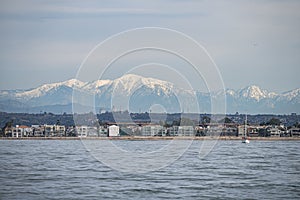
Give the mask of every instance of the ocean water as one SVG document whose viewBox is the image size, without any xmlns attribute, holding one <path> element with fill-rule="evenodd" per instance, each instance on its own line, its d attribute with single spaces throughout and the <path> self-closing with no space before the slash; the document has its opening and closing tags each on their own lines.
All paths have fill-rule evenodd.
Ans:
<svg viewBox="0 0 300 200">
<path fill-rule="evenodd" d="M 112 169 L 95 159 L 79 140 L 0 140 L 0 199 L 300 199 L 300 141 L 253 141 L 249 144 L 243 144 L 239 141 L 218 141 L 211 152 L 205 158 L 199 158 L 198 154 L 202 141 L 194 141 L 190 147 L 178 160 L 163 168 L 155 171 L 144 173 L 125 173 Z M 148 146 L 154 149 L 169 141 L 118 141 L 114 144 L 141 150 Z"/>
</svg>

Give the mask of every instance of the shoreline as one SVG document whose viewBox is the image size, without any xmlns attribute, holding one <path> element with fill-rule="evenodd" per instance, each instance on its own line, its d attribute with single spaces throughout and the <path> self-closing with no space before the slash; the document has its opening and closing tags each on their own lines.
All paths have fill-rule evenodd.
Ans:
<svg viewBox="0 0 300 200">
<path fill-rule="evenodd" d="M 21 137 L 17 138 L 9 137 L 0 137 L 0 140 L 127 140 L 131 141 L 148 140 L 242 140 L 242 137 L 226 136 L 215 137 L 209 136 L 200 137 L 186 136 L 177 136 L 173 137 L 169 136 L 165 137 L 145 136 L 119 136 L 117 137 L 65 137 Z M 249 140 L 256 141 L 295 141 L 299 140 L 300 142 L 300 137 L 248 137 Z"/>
</svg>

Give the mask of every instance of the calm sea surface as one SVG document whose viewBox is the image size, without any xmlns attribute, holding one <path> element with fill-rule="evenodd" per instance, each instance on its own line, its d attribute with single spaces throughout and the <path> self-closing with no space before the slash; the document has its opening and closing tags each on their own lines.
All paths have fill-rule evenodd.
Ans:
<svg viewBox="0 0 300 200">
<path fill-rule="evenodd" d="M 212 152 L 202 159 L 198 157 L 199 147 L 203 141 L 195 141 L 182 157 L 171 165 L 157 171 L 140 174 L 132 174 L 120 172 L 110 168 L 95 159 L 85 148 L 80 141 L 54 140 L 16 140 L 12 141 L 0 140 L 0 199 L 300 199 L 300 141 L 253 141 L 249 144 L 243 144 L 239 141 L 218 141 Z M 169 141 L 118 141 L 119 145 L 133 146 L 138 150 L 148 145 L 154 148 Z"/>
</svg>

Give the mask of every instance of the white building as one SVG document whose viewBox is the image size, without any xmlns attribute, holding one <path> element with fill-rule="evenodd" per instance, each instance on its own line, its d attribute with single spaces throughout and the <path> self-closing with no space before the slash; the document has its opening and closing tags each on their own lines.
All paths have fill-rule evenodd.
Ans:
<svg viewBox="0 0 300 200">
<path fill-rule="evenodd" d="M 119 126 L 114 125 L 110 125 L 112 126 L 109 126 L 108 130 L 109 136 L 110 137 L 120 136 L 119 130 L 120 132 Z"/>
<path fill-rule="evenodd" d="M 45 136 L 64 136 L 65 134 L 65 130 L 66 130 L 65 126 L 61 125 L 46 125 L 48 124 L 44 125 L 44 128 Z"/>
<path fill-rule="evenodd" d="M 97 127 L 93 126 L 88 126 L 87 129 L 87 136 L 90 137 L 98 137 L 99 136 Z"/>
<path fill-rule="evenodd" d="M 178 129 L 178 136 L 194 136 L 194 130 L 193 126 L 179 126 Z"/>
<path fill-rule="evenodd" d="M 178 129 L 179 126 L 173 126 L 169 128 L 168 131 L 170 136 L 178 136 L 178 131 L 179 127 Z"/>
<path fill-rule="evenodd" d="M 17 127 L 13 127 L 12 130 L 12 137 L 25 137 L 30 136 L 31 132 L 32 134 L 32 129 L 30 127 L 22 125 L 21 126 L 17 125 L 15 126 Z"/>
<path fill-rule="evenodd" d="M 95 126 L 87 126 L 83 125 L 81 126 L 76 126 L 75 129 L 78 137 L 92 137 L 107 136 L 107 129 L 101 126 L 98 128 Z"/>
<path fill-rule="evenodd" d="M 195 134 L 195 130 L 193 126 L 174 126 L 170 128 L 169 129 L 169 135 L 172 136 L 194 136 Z"/>
<path fill-rule="evenodd" d="M 76 132 L 79 138 L 80 137 L 87 137 L 88 133 L 88 127 L 86 126 L 76 126 Z"/>
<path fill-rule="evenodd" d="M 145 125 L 147 126 L 143 126 L 141 129 L 141 134 L 144 136 L 165 136 L 165 131 L 162 126 L 158 125 Z"/>
</svg>

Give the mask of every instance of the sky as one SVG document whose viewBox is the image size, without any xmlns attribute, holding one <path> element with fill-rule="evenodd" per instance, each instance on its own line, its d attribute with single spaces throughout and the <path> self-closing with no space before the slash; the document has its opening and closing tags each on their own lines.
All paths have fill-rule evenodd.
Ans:
<svg viewBox="0 0 300 200">
<path fill-rule="evenodd" d="M 24 89 L 36 87 L 42 84 L 68 80 L 75 77 L 82 62 L 94 47 L 112 36 L 127 30 L 145 27 L 158 27 L 172 29 L 185 34 L 192 38 L 204 47 L 216 65 L 226 88 L 237 89 L 251 85 L 257 85 L 264 89 L 277 92 L 284 92 L 300 87 L 300 11 L 300 1 L 288 0 L 283 1 L 273 0 L 225 1 L 197 0 L 156 0 L 150 1 L 104 0 L 100 1 L 88 0 L 84 1 L 76 0 L 0 0 L 0 89 Z M 144 70 L 145 75 L 160 78 L 171 76 L 175 71 L 168 73 L 168 67 L 164 67 L 163 63 L 150 70 Z M 118 77 L 123 64 L 132 65 L 128 57 L 113 68 L 110 73 L 112 79 Z M 148 56 L 147 52 L 144 52 L 145 66 L 151 61 L 151 56 L 155 58 L 155 52 Z M 176 74 L 183 74 L 187 65 L 177 69 Z M 191 76 L 184 79 L 197 82 L 196 78 Z"/>
</svg>

